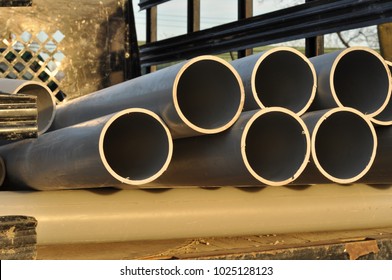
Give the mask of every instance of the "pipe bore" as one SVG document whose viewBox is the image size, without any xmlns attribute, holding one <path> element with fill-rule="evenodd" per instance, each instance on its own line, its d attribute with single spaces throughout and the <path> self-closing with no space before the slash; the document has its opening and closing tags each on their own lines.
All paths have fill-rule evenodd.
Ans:
<svg viewBox="0 0 392 280">
<path fill-rule="evenodd" d="M 376 51 L 366 48 L 354 47 L 345 50 L 340 53 L 335 60 L 332 66 L 330 77 L 330 84 L 332 95 L 339 107 L 352 107 L 369 116 L 372 117 L 380 113 L 386 106 L 390 98 L 390 79 L 389 70 L 383 58 Z"/>
<path fill-rule="evenodd" d="M 289 183 L 296 179 L 302 172 L 305 168 L 310 156 L 310 136 L 305 124 L 298 116 L 286 109 L 276 108 L 267 108 L 260 111 L 252 117 L 245 127 L 241 142 L 243 160 L 250 173 L 259 181 L 267 185 L 284 185 Z"/>
<path fill-rule="evenodd" d="M 392 125 L 392 99 L 391 97 L 387 105 L 382 112 L 378 114 L 371 118 L 371 121 L 376 124 L 379 125 L 387 126 Z M 389 71 L 388 75 L 391 77 L 392 62 L 386 61 Z M 391 79 L 391 83 L 392 83 L 392 79 L 390 78 Z M 392 90 L 392 85 L 391 88 L 390 90 Z"/>
<path fill-rule="evenodd" d="M 348 108 L 336 108 L 328 111 L 319 119 L 314 128 L 311 141 L 312 157 L 316 166 L 325 177 L 336 183 L 346 184 L 353 183 L 366 174 L 370 168 L 375 158 L 377 146 L 377 140 L 375 131 L 370 121 L 365 118 L 363 114 L 354 109 Z"/>
<path fill-rule="evenodd" d="M 32 81 L 17 80 L 7 79 L 0 79 L 0 90 L 6 92 L 13 94 L 23 94 L 32 95 L 37 97 L 38 124 L 38 134 L 40 135 L 47 131 L 51 125 L 54 119 L 56 106 L 54 98 L 51 93 L 50 89 L 44 84 Z"/>
<path fill-rule="evenodd" d="M 294 49 L 286 47 L 279 47 L 265 52 L 257 61 L 252 72 L 251 83 L 253 97 L 261 108 L 277 106 L 287 108 L 300 115 L 306 112 L 315 97 L 316 91 L 316 73 L 313 66 L 307 58 L 300 52 Z"/>
<path fill-rule="evenodd" d="M 166 170 L 171 158 L 173 149 L 171 136 L 169 131 L 156 114 L 144 109 L 129 109 L 111 118 L 106 124 L 101 133 L 99 147 L 101 158 L 106 168 L 111 175 L 123 183 L 134 185 L 138 185 L 150 182 L 157 178 Z"/>
<path fill-rule="evenodd" d="M 181 68 L 175 79 L 173 91 L 173 99 L 176 110 L 183 122 L 197 132 L 205 134 L 211 134 L 221 132 L 231 126 L 238 118 L 242 110 L 244 102 L 244 91 L 241 79 L 238 74 L 231 65 L 222 59 L 212 56 L 201 56 L 191 60 Z"/>
</svg>

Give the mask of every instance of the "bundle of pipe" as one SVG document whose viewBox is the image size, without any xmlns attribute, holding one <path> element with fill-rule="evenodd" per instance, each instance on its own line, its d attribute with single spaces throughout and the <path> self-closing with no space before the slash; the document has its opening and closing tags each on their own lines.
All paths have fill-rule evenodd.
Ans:
<svg viewBox="0 0 392 280">
<path fill-rule="evenodd" d="M 112 86 L 65 103 L 59 106 L 51 130 L 55 130 L 132 107 L 146 108 L 158 114 L 168 126 L 174 139 L 204 134 L 212 134 L 222 132 L 232 125 L 238 118 L 242 110 L 244 101 L 244 90 L 240 77 L 231 65 L 222 59 L 212 56 L 200 56 L 189 60 L 137 78 Z"/>
<path fill-rule="evenodd" d="M 301 115 L 306 112 L 313 101 L 316 91 L 316 73 L 312 64 L 302 53 L 295 49 L 287 47 L 277 47 L 267 51 L 235 60 L 231 64 L 237 70 L 243 81 L 246 96 L 244 108 L 246 111 L 269 107 L 283 107 L 288 109 L 299 115 Z"/>
<path fill-rule="evenodd" d="M 0 78 L 0 93 L 19 94 L 31 95 L 37 97 L 38 123 L 38 136 L 46 132 L 52 124 L 55 115 L 56 107 L 55 101 L 53 96 L 49 88 L 44 84 L 39 82 L 22 80 L 12 79 L 4 79 Z"/>
<path fill-rule="evenodd" d="M 15 140 L 27 138 L 37 137 L 38 126 L 37 121 L 37 100 L 36 96 L 17 94 L 0 94 L 0 139 L 5 140 Z"/>
<path fill-rule="evenodd" d="M 392 186 L 376 187 L 356 184 L 348 187 L 339 185 L 318 185 L 307 187 L 267 187 L 247 189 L 242 188 L 192 189 L 172 189 L 161 192 L 141 190 L 78 190 L 43 192 L 2 192 L 0 198 L 0 212 L 4 215 L 25 215 L 34 216 L 37 220 L 37 244 L 61 244 L 95 242 L 116 242 L 134 240 L 148 240 L 203 237 L 271 234 L 301 232 L 334 231 L 388 227 L 392 226 Z"/>
<path fill-rule="evenodd" d="M 311 135 L 311 151 L 312 159 L 305 170 L 293 184 L 318 184 L 331 181 L 336 183 L 345 184 L 350 184 L 360 179 L 368 172 L 374 161 L 377 149 L 377 138 L 375 130 L 369 119 L 363 114 L 357 110 L 350 108 L 339 107 L 337 108 L 306 113 L 302 118 L 310 131 Z"/>
<path fill-rule="evenodd" d="M 30 188 L 41 190 L 88 188 L 113 186 L 121 188 L 127 188 L 131 185 L 141 185 L 149 182 L 160 176 L 166 169 L 170 161 L 172 153 L 172 140 L 169 130 L 158 116 L 152 112 L 144 109 L 133 108 L 76 125 L 44 134 L 36 139 L 26 139 L 15 143 L 0 147 L 0 153 L 5 162 L 7 175 L 3 185 L 3 189 Z"/>
<path fill-rule="evenodd" d="M 375 117 L 383 111 L 389 102 L 391 95 L 391 78 L 389 69 L 384 60 L 379 54 L 370 48 L 358 47 L 351 47 L 346 49 L 314 57 L 310 59 L 316 70 L 317 76 L 317 92 L 314 101 L 309 110 L 313 111 L 338 107 L 350 107 L 358 110 L 370 118 Z"/>
<path fill-rule="evenodd" d="M 150 184 L 155 187 L 168 186 L 223 186 L 234 185 L 238 186 L 261 185 L 285 185 L 296 179 L 304 169 L 310 157 L 310 140 L 309 133 L 304 122 L 296 114 L 285 108 L 273 107 L 259 110 L 244 112 L 233 126 L 226 131 L 218 134 L 187 138 L 175 140 L 173 158 L 166 172 Z"/>
</svg>

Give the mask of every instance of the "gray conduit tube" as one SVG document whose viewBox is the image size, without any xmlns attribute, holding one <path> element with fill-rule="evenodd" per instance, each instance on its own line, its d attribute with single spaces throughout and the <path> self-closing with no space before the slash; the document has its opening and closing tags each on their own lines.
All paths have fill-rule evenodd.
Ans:
<svg viewBox="0 0 392 280">
<path fill-rule="evenodd" d="M 371 120 L 374 124 L 382 126 L 387 126 L 392 125 L 392 99 L 391 97 L 387 105 L 383 111 L 371 118 Z M 392 68 L 392 62 L 386 61 L 385 61 L 391 72 Z M 392 84 L 392 80 L 391 78 L 391 82 Z M 392 91 L 392 87 L 391 85 L 391 89 Z"/>
<path fill-rule="evenodd" d="M 308 130 L 300 117 L 289 110 L 284 108 L 273 107 L 260 110 L 243 112 L 238 121 L 227 131 L 217 134 L 175 140 L 173 157 L 168 169 L 163 175 L 150 184 L 155 187 L 188 186 L 220 186 L 235 185 L 239 186 L 258 185 L 284 185 L 289 183 L 299 176 L 304 169 L 310 157 L 310 139 Z"/>
<path fill-rule="evenodd" d="M 371 117 L 375 116 L 383 111 L 389 101 L 391 94 L 390 86 L 391 82 L 390 71 L 382 57 L 372 49 L 363 47 L 352 47 L 344 50 L 317 56 L 310 59 L 316 69 L 317 77 L 317 91 L 315 99 L 309 111 L 313 111 L 330 108 L 339 107 L 352 107 Z"/>
<path fill-rule="evenodd" d="M 293 184 L 318 184 L 332 181 L 341 184 L 350 184 L 362 178 L 369 170 L 375 159 L 377 148 L 377 136 L 374 127 L 368 118 L 360 112 L 352 108 L 334 108 L 334 109 L 311 112 L 304 114 L 302 118 L 306 124 L 311 134 L 311 160 L 307 167 L 300 177 Z"/>
<path fill-rule="evenodd" d="M 161 192 L 155 192 L 140 190 L 124 190 L 116 191 L 104 189 L 91 191 L 85 190 L 71 190 L 47 192 L 0 192 L 0 215 L 26 215 L 35 217 L 38 221 L 37 232 L 38 245 L 101 242 L 117 242 L 135 240 L 149 240 L 249 235 L 348 230 L 388 227 L 392 227 L 392 189 L 391 185 L 377 187 L 357 184 L 348 186 L 331 184 L 298 188 L 280 187 L 270 187 L 253 188 L 248 190 L 228 187 L 215 189 L 172 189 Z"/>
<path fill-rule="evenodd" d="M 44 134 L 37 139 L 28 139 L 0 147 L 0 154 L 4 159 L 7 174 L 3 187 L 7 189 L 24 188 L 30 188 L 41 190 L 91 188 L 114 186 L 121 188 L 129 188 L 133 185 L 142 185 L 159 177 L 166 169 L 170 161 L 172 153 L 172 140 L 168 129 L 156 114 L 145 109 L 133 108 L 70 127 Z"/>
<path fill-rule="evenodd" d="M 377 154 L 374 162 L 368 173 L 359 181 L 362 182 L 367 182 L 371 184 L 392 184 L 392 126 L 380 126 L 376 127 L 376 131 L 378 140 Z"/>
<path fill-rule="evenodd" d="M 56 108 L 56 104 L 53 96 L 50 89 L 44 84 L 39 82 L 22 80 L 16 79 L 8 79 L 0 78 L 0 93 L 19 94 L 33 95 L 37 97 L 38 123 L 38 134 L 40 135 L 46 132 L 52 124 L 55 116 Z"/>
<path fill-rule="evenodd" d="M 287 47 L 277 47 L 267 51 L 235 60 L 231 63 L 240 75 L 243 82 L 246 96 L 245 101 L 244 110 L 254 110 L 259 108 L 274 107 L 283 107 L 291 110 L 299 115 L 305 113 L 313 101 L 316 93 L 316 73 L 314 67 L 306 57 L 300 51 Z"/>
<path fill-rule="evenodd" d="M 104 89 L 70 101 L 58 106 L 56 117 L 51 130 L 54 130 L 131 107 L 137 107 L 149 109 L 160 115 L 171 131 L 173 138 L 179 138 L 193 136 L 201 134 L 212 134 L 221 132 L 231 126 L 238 118 L 242 110 L 244 101 L 244 92 L 242 82 L 238 74 L 231 65 L 222 59 L 212 56 L 201 56 L 172 66 Z"/>
</svg>

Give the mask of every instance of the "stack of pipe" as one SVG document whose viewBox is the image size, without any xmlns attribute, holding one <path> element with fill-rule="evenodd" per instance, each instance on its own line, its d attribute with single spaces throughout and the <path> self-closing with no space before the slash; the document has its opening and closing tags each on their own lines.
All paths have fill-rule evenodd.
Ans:
<svg viewBox="0 0 392 280">
<path fill-rule="evenodd" d="M 35 96 L 17 94 L 13 95 L 0 93 L 0 139 L 5 140 L 15 140 L 27 138 L 37 137 L 38 128 L 37 121 L 37 101 Z"/>
<path fill-rule="evenodd" d="M 365 179 L 367 174 L 381 157 L 376 157 L 378 142 L 374 126 L 389 125 L 392 115 L 389 104 L 391 93 L 391 76 L 389 68 L 380 55 L 371 49 L 356 47 L 308 59 L 298 51 L 288 47 L 280 47 L 234 61 L 230 64 L 214 56 L 201 56 L 64 103 L 58 106 L 50 131 L 33 140 L 26 140 L 0 147 L 0 155 L 4 158 L 7 174 L 4 184 L 10 189 L 17 187 L 45 190 L 115 186 L 121 188 L 136 186 L 143 188 L 201 186 L 237 186 L 319 184 L 329 182 L 348 184 Z"/>
</svg>

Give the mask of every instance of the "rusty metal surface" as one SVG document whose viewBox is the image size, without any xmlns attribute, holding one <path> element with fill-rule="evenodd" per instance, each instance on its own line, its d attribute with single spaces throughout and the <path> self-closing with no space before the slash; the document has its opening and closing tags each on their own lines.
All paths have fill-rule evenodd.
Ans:
<svg viewBox="0 0 392 280">
<path fill-rule="evenodd" d="M 21 65 L 12 62 L 6 61 L 5 56 L 1 56 L 1 62 L 7 66 L 6 70 L 0 71 L 0 76 L 4 77 L 10 74 L 10 69 L 17 74 L 34 76 L 27 78 L 38 79 L 39 73 L 32 71 L 37 63 L 44 67 L 47 80 L 51 80 L 58 85 L 51 88 L 60 101 L 65 98 L 71 99 L 100 89 L 107 86 L 123 81 L 124 58 L 131 56 L 125 49 L 125 15 L 126 0 L 113 0 L 91 1 L 87 0 L 71 1 L 61 0 L 57 1 L 43 0 L 35 0 L 31 7 L 16 7 L 0 9 L 0 48 L 8 50 L 9 56 L 15 56 L 18 61 L 22 63 L 24 67 L 20 70 Z M 32 53 L 33 58 L 23 60 L 22 55 L 31 56 Z"/>
<path fill-rule="evenodd" d="M 33 1 L 34 0 L 1 0 L 0 3 L 0 7 L 24 7 L 31 6 Z"/>
<path fill-rule="evenodd" d="M 9 260 L 22 259 L 24 260 L 35 259 L 37 255 L 36 244 L 37 238 L 36 231 L 37 221 L 33 217 L 23 216 L 0 216 L 0 260 Z"/>
</svg>

